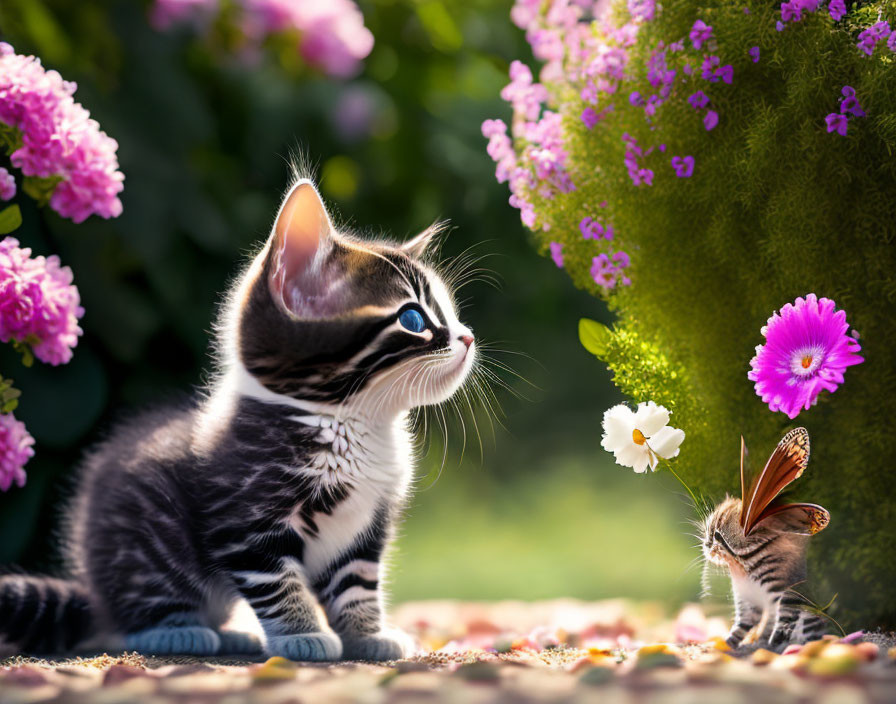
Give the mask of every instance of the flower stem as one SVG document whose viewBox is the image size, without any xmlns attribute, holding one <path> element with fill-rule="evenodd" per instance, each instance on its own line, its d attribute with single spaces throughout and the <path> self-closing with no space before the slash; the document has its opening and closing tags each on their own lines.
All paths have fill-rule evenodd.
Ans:
<svg viewBox="0 0 896 704">
<path fill-rule="evenodd" d="M 694 504 L 695 509 L 700 510 L 700 504 L 692 490 L 690 488 L 673 469 L 671 463 L 668 461 L 664 461 L 663 463 L 666 467 L 672 474 L 682 485 L 686 489 L 692 500 Z"/>
</svg>

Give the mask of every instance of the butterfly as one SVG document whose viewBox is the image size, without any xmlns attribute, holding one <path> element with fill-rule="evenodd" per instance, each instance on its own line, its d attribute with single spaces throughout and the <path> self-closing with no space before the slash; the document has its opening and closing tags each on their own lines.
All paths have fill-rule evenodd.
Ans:
<svg viewBox="0 0 896 704">
<path fill-rule="evenodd" d="M 811 503 L 783 503 L 776 501 L 781 492 L 803 474 L 808 465 L 810 454 L 810 443 L 808 431 L 800 427 L 789 431 L 778 444 L 761 472 L 757 474 L 748 482 L 748 454 L 744 440 L 741 436 L 741 454 L 740 471 L 742 504 L 740 522 L 745 536 L 749 536 L 763 520 L 775 516 L 787 526 L 788 532 L 813 535 L 824 529 L 830 523 L 830 514 L 824 507 Z"/>
</svg>

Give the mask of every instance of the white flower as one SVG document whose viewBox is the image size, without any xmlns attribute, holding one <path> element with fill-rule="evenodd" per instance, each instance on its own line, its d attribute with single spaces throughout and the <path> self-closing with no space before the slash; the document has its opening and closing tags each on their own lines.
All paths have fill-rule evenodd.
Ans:
<svg viewBox="0 0 896 704">
<path fill-rule="evenodd" d="M 621 465 L 631 467 L 638 473 L 646 472 L 648 465 L 654 471 L 660 458 L 669 459 L 678 455 L 680 446 L 685 437 L 684 431 L 669 426 L 670 411 L 651 402 L 638 404 L 637 411 L 633 411 L 623 403 L 605 411 L 603 422 L 603 436 L 601 442 L 602 448 L 614 453 L 616 462 Z"/>
</svg>

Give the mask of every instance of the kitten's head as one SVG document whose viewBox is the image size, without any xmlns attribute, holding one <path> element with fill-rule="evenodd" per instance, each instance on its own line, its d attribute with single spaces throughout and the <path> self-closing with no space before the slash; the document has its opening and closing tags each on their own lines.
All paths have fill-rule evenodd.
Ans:
<svg viewBox="0 0 896 704">
<path fill-rule="evenodd" d="M 306 401 L 335 405 L 371 414 L 395 414 L 417 406 L 436 404 L 448 399 L 465 380 L 475 362 L 476 348 L 471 330 L 459 321 L 451 293 L 434 269 L 425 263 L 425 256 L 438 230 L 434 227 L 403 244 L 361 240 L 335 229 L 316 188 L 305 179 L 295 183 L 281 205 L 271 236 L 250 267 L 233 300 L 230 326 L 235 328 L 235 356 L 248 375 L 268 391 Z"/>
<path fill-rule="evenodd" d="M 700 528 L 703 555 L 709 563 L 729 568 L 733 572 L 742 571 L 744 567 L 744 560 L 752 556 L 756 549 L 768 543 L 771 538 L 778 537 L 783 538 L 776 543 L 776 553 L 790 557 L 798 557 L 805 546 L 805 537 L 794 533 L 784 517 L 772 516 L 760 522 L 749 536 L 746 536 L 740 522 L 742 502 L 739 498 L 726 497 L 705 520 Z"/>
</svg>

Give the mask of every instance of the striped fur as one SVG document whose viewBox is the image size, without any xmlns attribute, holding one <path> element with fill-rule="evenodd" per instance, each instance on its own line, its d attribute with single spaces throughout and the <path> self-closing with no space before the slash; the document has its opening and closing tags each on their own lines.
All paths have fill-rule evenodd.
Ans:
<svg viewBox="0 0 896 704">
<path fill-rule="evenodd" d="M 747 538 L 740 524 L 741 499 L 727 498 L 702 523 L 702 548 L 707 564 L 725 568 L 731 576 L 735 610 L 734 622 L 727 639 L 728 645 L 735 649 L 748 641 L 756 640 L 775 650 L 782 650 L 789 642 L 803 643 L 820 637 L 827 631 L 827 623 L 821 616 L 806 610 L 807 602 L 793 590 L 806 581 L 806 551 L 808 536 L 789 532 L 785 520 L 773 517 L 763 520 Z"/>
<path fill-rule="evenodd" d="M 464 382 L 477 353 L 469 329 L 459 323 L 450 292 L 422 258 L 433 233 L 425 233 L 406 246 L 358 240 L 335 229 L 311 184 L 301 181 L 291 190 L 276 221 L 273 234 L 229 295 L 219 326 L 219 369 L 208 395 L 180 406 L 147 413 L 125 424 L 88 457 L 69 519 L 70 582 L 14 577 L 0 579 L 0 632 L 6 644 L 20 650 L 61 650 L 92 634 L 122 637 L 124 646 L 149 653 L 227 653 L 260 651 L 301 660 L 394 659 L 409 653 L 410 640 L 384 624 L 384 558 L 413 474 L 413 451 L 407 416 L 410 408 L 444 401 Z M 233 630 L 226 622 L 238 603 L 248 604 L 255 616 L 257 632 Z M 398 318 L 409 306 L 419 311 L 428 326 L 421 333 L 404 329 Z"/>
</svg>

